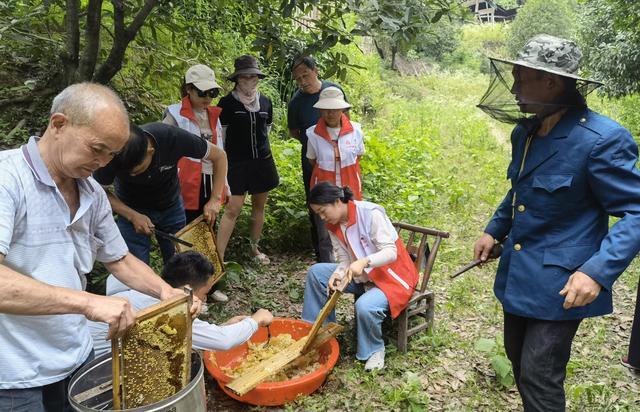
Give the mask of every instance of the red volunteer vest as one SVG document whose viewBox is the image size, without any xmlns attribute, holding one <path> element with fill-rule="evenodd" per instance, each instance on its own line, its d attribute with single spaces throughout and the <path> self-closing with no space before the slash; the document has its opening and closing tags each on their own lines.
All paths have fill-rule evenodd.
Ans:
<svg viewBox="0 0 640 412">
<path fill-rule="evenodd" d="M 387 265 L 371 269 L 368 274 L 369 279 L 384 293 L 389 303 L 391 315 L 394 319 L 405 309 L 412 296 L 419 279 L 418 273 L 412 260 L 407 251 L 401 238 L 396 239 L 397 257 L 395 261 Z M 363 227 L 363 221 L 359 222 L 356 203 L 349 201 L 348 206 L 347 238 L 350 238 L 350 231 L 357 239 L 368 238 L 369 227 Z M 327 229 L 334 233 L 343 244 L 347 246 L 351 253 L 359 259 L 367 256 L 360 245 L 354 245 L 344 236 L 340 226 L 326 223 Z"/>
<path fill-rule="evenodd" d="M 334 161 L 340 160 L 340 166 L 341 186 L 348 186 L 352 191 L 356 200 L 362 200 L 361 185 L 361 171 L 358 158 L 357 157 L 351 161 L 345 161 L 344 155 L 340 150 L 340 140 L 345 136 L 354 132 L 354 128 L 346 115 L 342 112 L 341 121 L 341 128 L 339 135 L 338 142 L 332 140 L 328 132 L 326 122 L 321 117 L 313 130 L 315 134 L 330 144 L 333 149 L 333 153 Z M 323 169 L 320 165 L 320 158 L 327 155 L 323 153 L 316 153 L 317 158 L 316 163 L 313 169 L 310 181 L 310 190 L 319 183 L 325 181 L 336 184 L 336 173 L 335 169 L 331 170 Z"/>
<path fill-rule="evenodd" d="M 184 156 L 178 163 L 178 174 L 181 190 L 182 197 L 184 202 L 185 209 L 190 210 L 198 210 L 200 206 L 200 189 L 202 177 L 202 165 L 200 161 L 193 160 Z M 209 124 L 212 131 L 212 143 L 217 146 L 217 124 L 222 108 L 215 106 L 207 106 Z M 180 110 L 180 115 L 189 119 L 197 125 L 198 123 L 193 111 L 189 98 L 186 95 L 182 100 L 182 106 Z M 224 203 L 225 195 L 223 191 L 220 203 Z"/>
</svg>

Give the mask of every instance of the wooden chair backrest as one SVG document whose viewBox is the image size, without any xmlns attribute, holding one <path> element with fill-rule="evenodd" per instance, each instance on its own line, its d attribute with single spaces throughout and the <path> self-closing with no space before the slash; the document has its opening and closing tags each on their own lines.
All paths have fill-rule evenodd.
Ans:
<svg viewBox="0 0 640 412">
<path fill-rule="evenodd" d="M 421 279 L 417 291 L 424 293 L 431 275 L 439 247 L 442 239 L 449 237 L 450 233 L 399 222 L 394 222 L 393 224 L 398 234 L 402 239 L 402 231 L 408 231 L 408 237 L 405 242 L 405 246 L 410 255 L 415 256 L 415 266 L 419 273 Z"/>
</svg>

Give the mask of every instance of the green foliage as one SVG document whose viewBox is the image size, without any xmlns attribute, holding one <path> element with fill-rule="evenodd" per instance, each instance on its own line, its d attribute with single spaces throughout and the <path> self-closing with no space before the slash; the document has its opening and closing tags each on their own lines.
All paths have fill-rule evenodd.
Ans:
<svg viewBox="0 0 640 412">
<path fill-rule="evenodd" d="M 640 110 L 637 109 L 640 107 L 640 94 L 637 93 L 632 95 L 622 96 L 617 98 L 607 97 L 595 93 L 589 99 L 589 105 L 595 110 L 617 121 L 629 130 L 636 139 L 636 141 L 640 141 Z"/>
<path fill-rule="evenodd" d="M 422 386 L 422 382 L 418 374 L 411 372 L 406 372 L 404 383 L 398 387 L 392 387 L 386 390 L 385 391 L 385 401 L 393 408 L 400 408 L 405 411 L 415 412 L 422 411 L 428 408 L 428 397 L 424 391 Z"/>
<path fill-rule="evenodd" d="M 475 350 L 484 353 L 490 360 L 492 366 L 496 374 L 496 376 L 501 385 L 507 388 L 512 387 L 515 383 L 510 361 L 509 361 L 504 352 L 504 349 L 497 339 L 479 338 L 474 345 Z"/>
<path fill-rule="evenodd" d="M 431 34 L 435 34 L 432 29 L 433 25 L 441 20 L 443 16 L 448 15 L 461 14 L 461 9 L 455 1 L 447 0 L 349 0 L 350 7 L 358 16 L 358 21 L 355 33 L 372 37 L 378 51 L 384 60 L 388 50 L 390 57 L 390 67 L 394 68 L 395 57 L 397 53 L 406 53 L 411 49 L 419 46 L 418 40 L 422 40 Z M 446 37 L 443 32 L 439 32 L 440 37 Z"/>
<path fill-rule="evenodd" d="M 453 52 L 460 44 L 461 32 L 463 28 L 461 22 L 453 19 L 443 18 L 430 26 L 430 30 L 426 31 L 421 31 L 417 36 L 414 48 L 418 55 L 433 61 L 441 61 L 445 55 Z"/>
<path fill-rule="evenodd" d="M 640 1 L 596 0 L 586 0 L 581 5 L 578 17 L 578 23 L 580 42 L 584 55 L 584 65 L 593 77 L 605 83 L 604 91 L 613 96 L 618 96 L 640 92 L 640 19 L 637 12 L 628 12 L 632 10 L 637 11 L 640 6 Z"/>
<path fill-rule="evenodd" d="M 512 9 L 518 7 L 522 1 L 514 0 L 499 0 L 495 2 L 500 6 L 505 9 Z"/>
<path fill-rule="evenodd" d="M 469 24 L 463 25 L 459 37 L 460 37 L 458 46 L 451 52 L 445 55 L 442 60 L 443 67 L 453 69 L 468 69 L 475 73 L 482 72 L 487 72 L 489 67 L 487 56 L 506 57 L 507 54 L 505 45 L 509 30 L 509 26 L 502 23 L 494 24 Z"/>
<path fill-rule="evenodd" d="M 575 0 L 529 0 L 519 10 L 511 26 L 510 33 L 507 43 L 507 48 L 511 57 L 514 57 L 526 42 L 530 38 L 538 34 L 547 34 L 564 38 L 572 38 L 574 34 L 575 16 L 574 8 L 575 6 Z"/>
</svg>

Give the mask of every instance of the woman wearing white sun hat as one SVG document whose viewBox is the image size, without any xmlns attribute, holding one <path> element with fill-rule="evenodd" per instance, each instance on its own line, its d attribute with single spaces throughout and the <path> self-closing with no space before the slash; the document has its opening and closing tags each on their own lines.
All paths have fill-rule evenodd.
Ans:
<svg viewBox="0 0 640 412">
<path fill-rule="evenodd" d="M 318 102 L 313 106 L 320 111 L 320 119 L 317 124 L 307 129 L 306 133 L 308 137 L 307 157 L 313 166 L 310 187 L 312 188 L 320 182 L 327 181 L 340 187 L 347 186 L 353 191 L 355 200 L 362 200 L 362 182 L 359 161 L 364 152 L 363 133 L 359 123 L 350 121 L 344 111 L 352 106 L 345 100 L 343 92 L 336 87 L 326 87 L 321 93 Z"/>
</svg>

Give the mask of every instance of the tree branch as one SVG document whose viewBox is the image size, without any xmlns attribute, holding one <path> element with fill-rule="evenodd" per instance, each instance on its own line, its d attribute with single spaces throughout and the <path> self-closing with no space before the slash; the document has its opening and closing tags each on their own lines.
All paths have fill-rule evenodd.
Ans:
<svg viewBox="0 0 640 412">
<path fill-rule="evenodd" d="M 153 9 L 157 4 L 159 0 L 146 0 L 141 10 L 137 14 L 129 26 L 126 30 L 128 37 L 131 42 L 135 37 L 147 18 Z"/>
<path fill-rule="evenodd" d="M 121 0 L 111 0 L 114 7 L 114 40 L 113 45 L 108 57 L 98 69 L 95 74 L 93 80 L 102 84 L 106 84 L 115 76 L 122 66 L 126 50 L 129 44 L 135 37 L 149 15 L 158 2 L 158 0 L 146 0 L 144 5 L 134 18 L 129 27 L 125 27 L 124 18 L 124 5 Z"/>
<path fill-rule="evenodd" d="M 89 0 L 87 8 L 87 22 L 85 32 L 85 47 L 83 55 L 80 61 L 80 64 L 78 72 L 78 78 L 82 80 L 91 80 L 94 72 L 100 48 L 100 36 L 102 0 Z"/>
<path fill-rule="evenodd" d="M 65 26 L 66 30 L 66 52 L 63 53 L 62 58 L 64 65 L 66 85 L 72 84 L 75 80 L 78 61 L 80 41 L 79 24 L 79 18 L 80 4 L 79 0 L 67 0 L 66 3 Z"/>
<path fill-rule="evenodd" d="M 4 99 L 0 99 L 0 109 L 6 106 L 27 103 L 31 101 L 37 97 L 47 97 L 54 94 L 56 90 L 49 88 L 38 90 L 31 93 L 15 97 Z"/>
</svg>

